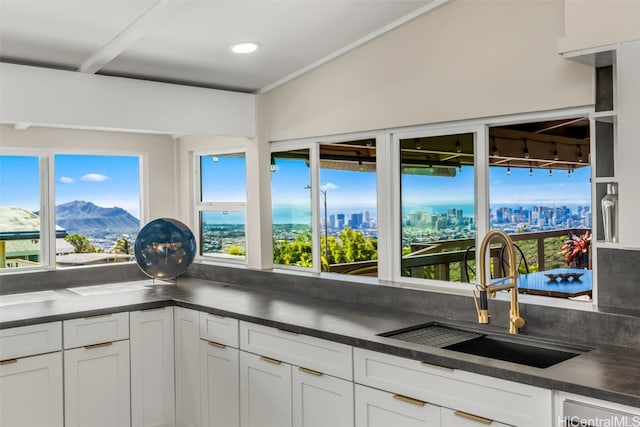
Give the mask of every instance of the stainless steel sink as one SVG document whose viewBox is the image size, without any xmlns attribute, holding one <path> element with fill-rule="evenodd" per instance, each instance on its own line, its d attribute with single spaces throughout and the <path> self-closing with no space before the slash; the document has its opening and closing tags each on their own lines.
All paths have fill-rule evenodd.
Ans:
<svg viewBox="0 0 640 427">
<path fill-rule="evenodd" d="M 517 335 L 486 334 L 478 331 L 464 329 L 436 322 L 431 322 L 413 327 L 387 332 L 379 335 L 386 337 L 427 346 L 441 348 L 454 351 L 541 368 L 546 368 L 584 353 L 591 349 L 566 345 L 539 339 Z"/>
</svg>

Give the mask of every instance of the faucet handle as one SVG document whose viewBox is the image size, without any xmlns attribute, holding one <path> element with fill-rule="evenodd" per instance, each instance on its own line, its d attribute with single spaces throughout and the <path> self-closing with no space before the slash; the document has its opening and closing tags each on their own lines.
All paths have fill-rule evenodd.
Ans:
<svg viewBox="0 0 640 427">
<path fill-rule="evenodd" d="M 480 303 L 478 302 L 478 298 L 476 294 L 475 290 L 472 290 L 472 294 L 473 296 L 476 309 L 478 316 L 478 322 L 484 324 L 489 324 L 489 312 L 487 306 L 486 291 L 481 291 L 480 299 Z"/>
<path fill-rule="evenodd" d="M 525 321 L 522 317 L 518 316 L 512 316 L 514 315 L 510 316 L 510 321 L 515 328 L 520 329 L 525 325 Z"/>
</svg>

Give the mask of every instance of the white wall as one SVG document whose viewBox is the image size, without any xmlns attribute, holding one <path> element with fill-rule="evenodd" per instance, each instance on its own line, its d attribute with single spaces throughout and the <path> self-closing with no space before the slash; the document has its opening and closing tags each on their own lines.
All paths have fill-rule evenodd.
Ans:
<svg viewBox="0 0 640 427">
<path fill-rule="evenodd" d="M 640 1 L 634 0 L 565 0 L 565 33 L 558 43 L 558 49 L 561 53 L 598 47 L 616 43 L 640 39 Z"/>
<path fill-rule="evenodd" d="M 590 67 L 562 59 L 557 52 L 558 38 L 564 35 L 564 3 L 560 1 L 492 1 L 453 0 L 433 11 L 294 80 L 263 95 L 263 107 L 258 111 L 265 123 L 261 139 L 278 140 L 431 123 L 461 119 L 589 105 L 593 103 L 592 71 Z"/>
<path fill-rule="evenodd" d="M 134 131 L 180 135 L 189 134 L 210 134 L 214 135 L 255 136 L 255 96 L 249 94 L 122 78 L 10 64 L 0 62 L 0 123 L 10 123 L 23 122 L 46 126 Z"/>
<path fill-rule="evenodd" d="M 143 178 L 144 191 L 148 193 L 148 205 L 143 207 L 147 221 L 159 217 L 177 217 L 177 184 L 175 180 L 176 170 L 173 140 L 170 136 L 137 134 L 121 132 L 113 132 L 46 128 L 32 127 L 25 130 L 16 130 L 10 125 L 0 125 L 0 143 L 2 147 L 14 147 L 39 151 L 48 151 L 53 150 L 58 153 L 71 153 L 122 154 L 143 155 L 147 165 L 146 174 Z M 140 218 L 144 222 L 146 218 Z"/>
</svg>

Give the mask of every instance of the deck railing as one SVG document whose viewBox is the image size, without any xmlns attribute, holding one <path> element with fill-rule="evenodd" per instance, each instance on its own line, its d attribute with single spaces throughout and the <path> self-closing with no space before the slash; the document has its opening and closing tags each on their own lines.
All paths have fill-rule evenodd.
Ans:
<svg viewBox="0 0 640 427">
<path fill-rule="evenodd" d="M 409 253 L 402 256 L 402 267 L 403 275 L 418 278 L 429 278 L 448 281 L 452 280 L 470 281 L 465 266 L 465 261 L 475 267 L 475 239 L 454 239 L 456 240 L 437 241 L 411 244 Z M 545 262 L 545 240 L 554 237 L 568 237 L 570 233 L 582 234 L 587 229 L 560 229 L 556 230 L 510 234 L 511 238 L 516 245 L 520 242 L 535 240 L 535 254 L 525 253 L 529 266 L 537 265 L 537 270 L 542 271 L 546 269 Z M 349 263 L 329 265 L 329 272 L 373 276 L 377 276 L 377 260 Z M 496 272 L 501 268 L 501 252 L 499 247 L 492 247 L 490 255 Z M 553 250 L 561 251 L 559 246 Z M 465 255 L 470 247 L 469 252 L 465 260 Z M 454 271 L 458 273 L 452 277 Z"/>
</svg>

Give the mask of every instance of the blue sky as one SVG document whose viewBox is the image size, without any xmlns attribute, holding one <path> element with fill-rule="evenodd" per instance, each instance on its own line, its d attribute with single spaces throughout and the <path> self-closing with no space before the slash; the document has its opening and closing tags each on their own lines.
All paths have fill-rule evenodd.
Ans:
<svg viewBox="0 0 640 427">
<path fill-rule="evenodd" d="M 56 205 L 76 200 L 89 201 L 101 207 L 121 207 L 139 219 L 140 214 L 140 197 L 139 158 L 135 156 L 66 155 L 55 155 L 55 201 Z M 0 156 L 0 203 L 5 206 L 9 205 L 18 206 L 34 211 L 39 211 L 39 173 L 37 157 L 7 156 Z"/>
<path fill-rule="evenodd" d="M 246 201 L 246 162 L 244 157 L 229 157 L 222 155 L 217 156 L 201 156 L 201 163 L 202 187 L 202 201 L 232 202 Z M 231 178 L 232 185 L 228 182 Z"/>
</svg>

